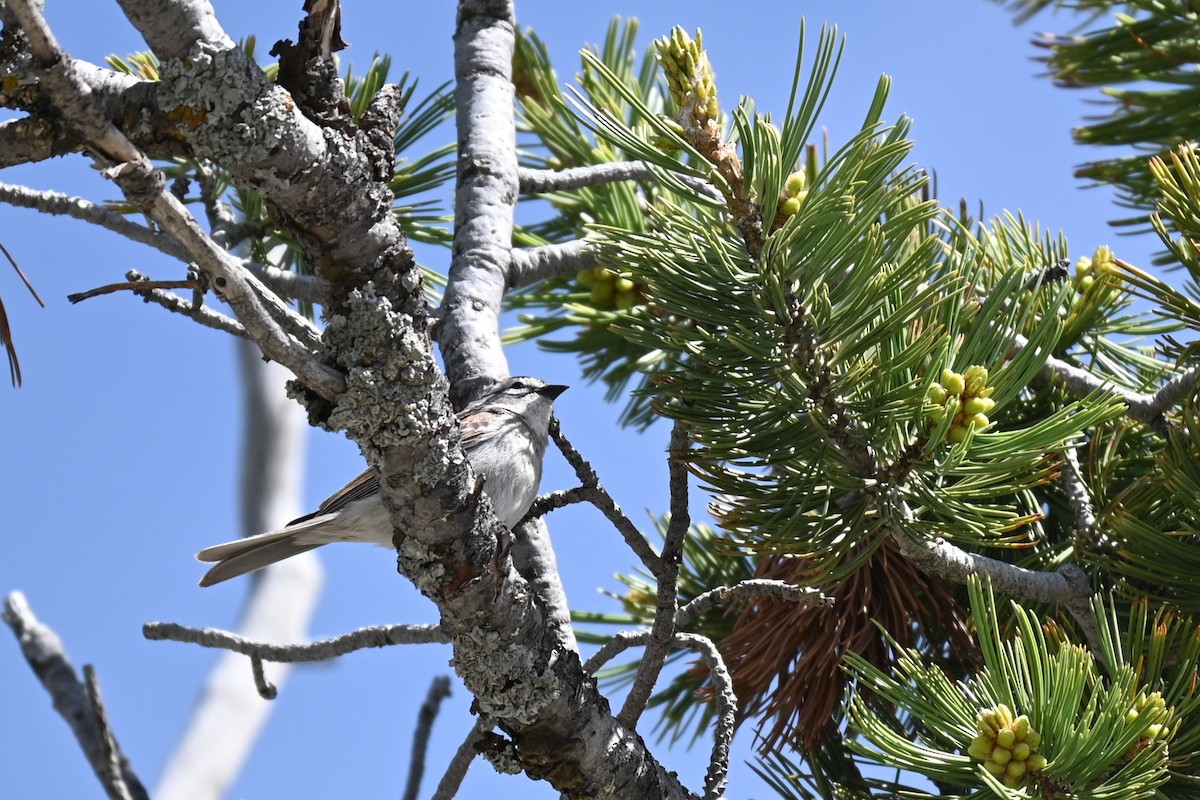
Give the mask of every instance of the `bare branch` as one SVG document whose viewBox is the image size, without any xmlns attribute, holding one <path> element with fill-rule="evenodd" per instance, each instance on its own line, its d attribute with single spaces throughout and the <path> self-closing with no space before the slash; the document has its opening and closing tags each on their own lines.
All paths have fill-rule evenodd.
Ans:
<svg viewBox="0 0 1200 800">
<path fill-rule="evenodd" d="M 517 288 L 528 285 L 537 281 L 574 273 L 594 266 L 596 262 L 593 251 L 585 240 L 577 240 L 566 243 L 547 245 L 527 250 L 513 250 L 508 270 L 508 287 Z"/>
<path fill-rule="evenodd" d="M 526 515 L 527 519 L 537 518 L 545 515 L 550 512 L 570 505 L 587 502 L 591 502 L 592 492 L 588 487 L 581 486 L 565 490 L 558 490 L 542 495 L 535 499 Z"/>
<path fill-rule="evenodd" d="M 433 679 L 426 698 L 419 711 L 417 726 L 414 734 L 411 760 L 403 800 L 417 800 L 421 782 L 424 772 L 429 738 L 442 701 L 451 694 L 451 682 L 448 676 L 438 676 Z"/>
<path fill-rule="evenodd" d="M 455 408 L 462 408 L 482 387 L 509 374 L 499 335 L 499 314 L 508 279 L 515 205 L 518 195 L 517 161 L 512 68 L 514 45 L 512 0 L 460 3 L 455 36 L 455 98 L 459 172 L 455 201 L 453 254 L 437 333 Z"/>
<path fill-rule="evenodd" d="M 930 574 L 958 583 L 965 583 L 970 575 L 988 576 L 996 592 L 1011 597 L 1063 605 L 1091 595 L 1091 590 L 1083 571 L 1074 564 L 1067 564 L 1053 572 L 1040 572 L 966 551 L 940 538 L 919 542 L 915 540 L 898 527 L 892 527 L 892 536 L 899 546 L 900 552 Z"/>
<path fill-rule="evenodd" d="M 168 310 L 188 317 L 199 324 L 243 338 L 250 339 L 249 335 L 245 328 L 235 320 L 206 306 L 195 306 L 188 300 L 158 288 L 144 288 L 139 284 L 170 283 L 149 281 L 134 269 L 126 273 L 129 283 L 112 285 L 100 288 L 116 290 L 127 288 L 142 297 L 145 302 L 156 304 Z M 72 295 L 69 299 L 80 296 Z M 98 293 L 102 290 L 91 290 Z"/>
<path fill-rule="evenodd" d="M 252 641 L 221 630 L 206 628 L 198 628 L 163 622 L 148 622 L 143 627 L 143 636 L 152 641 L 173 641 L 195 644 L 204 647 L 228 650 L 248 656 L 257 656 L 266 661 L 286 663 L 312 662 L 330 659 L 363 649 L 409 644 L 448 643 L 450 639 L 437 624 L 415 624 L 365 627 L 340 636 L 309 643 L 283 645 Z"/>
<path fill-rule="evenodd" d="M 16 207 L 28 208 L 52 215 L 64 215 L 105 228 L 129 240 L 145 244 L 185 262 L 189 260 L 188 254 L 175 238 L 154 228 L 133 222 L 125 216 L 110 209 L 82 198 L 53 191 L 37 190 L 19 185 L 0 183 L 0 201 Z"/>
<path fill-rule="evenodd" d="M 1064 450 L 1063 456 L 1067 467 L 1062 470 L 1060 477 L 1066 496 L 1075 516 L 1075 537 L 1076 547 L 1081 554 L 1089 548 L 1096 534 L 1096 519 L 1093 500 L 1082 471 L 1075 448 L 1069 447 Z"/>
<path fill-rule="evenodd" d="M 252 671 L 252 675 L 256 690 L 261 698 L 268 700 L 272 700 L 276 698 L 278 693 L 276 686 L 269 681 L 265 675 L 263 659 L 256 653 L 249 656 Z"/>
<path fill-rule="evenodd" d="M 100 691 L 98 678 L 92 665 L 84 664 L 83 671 L 86 694 L 101 735 L 101 782 L 110 797 L 116 800 L 134 800 L 122 773 L 121 756 L 108 720 L 107 711 L 104 705 Z"/>
<path fill-rule="evenodd" d="M 1193 367 L 1169 380 L 1152 396 L 1150 407 L 1154 412 L 1161 414 L 1190 395 L 1195 389 L 1200 378 L 1200 367 Z"/>
<path fill-rule="evenodd" d="M 617 719 L 629 728 L 635 728 L 641 713 L 645 710 L 666 660 L 676 630 L 675 623 L 678 606 L 678 580 L 686 535 L 690 526 L 688 503 L 687 453 L 689 442 L 686 423 L 676 420 L 673 426 L 668 451 L 670 502 L 670 519 L 664 539 L 663 549 L 653 573 L 657 584 L 655 615 L 648 641 L 629 692 Z"/>
<path fill-rule="evenodd" d="M 121 0 L 120 4 L 125 15 L 160 59 L 186 57 L 197 43 L 204 42 L 218 47 L 229 48 L 236 45 L 217 22 L 213 8 L 207 0 Z"/>
<path fill-rule="evenodd" d="M 185 263 L 191 263 L 191 258 L 186 249 L 172 236 L 156 228 L 136 223 L 125 216 L 102 205 L 75 196 L 0 182 L 0 201 L 16 207 L 28 208 L 53 215 L 65 215 L 107 229 L 129 240 L 148 245 Z M 279 295 L 315 303 L 320 299 L 316 280 L 312 277 L 243 259 L 241 265 Z"/>
<path fill-rule="evenodd" d="M 77 151 L 79 147 L 78 138 L 66 133 L 38 114 L 21 118 L 8 120 L 0 124 L 0 169 L 23 164 L 38 162 Z"/>
<path fill-rule="evenodd" d="M 28 37 L 33 55 L 45 67 L 43 82 L 60 112 L 96 149 L 118 165 L 106 170 L 132 201 L 185 246 L 202 270 L 209 274 L 215 286 L 268 357 L 292 369 L 312 389 L 326 399 L 335 399 L 345 389 L 345 379 L 281 329 L 272 313 L 292 314 L 280 300 L 207 236 L 181 202 L 165 190 L 163 176 L 127 138 L 91 106 L 85 88 L 70 68 L 70 60 L 60 49 L 37 6 L 29 0 L 13 0 L 9 5 Z"/>
<path fill-rule="evenodd" d="M 518 171 L 521 192 L 525 194 L 537 194 L 561 191 L 628 180 L 641 181 L 654 180 L 656 176 L 650 165 L 640 161 L 597 164 L 560 170 L 539 170 L 524 168 Z M 684 175 L 674 176 L 694 191 L 722 203 L 725 199 L 718 190 L 708 182 Z"/>
<path fill-rule="evenodd" d="M 675 620 L 677 629 L 686 628 L 702 615 L 722 604 L 762 597 L 770 597 L 813 605 L 828 606 L 833 604 L 833 598 L 825 595 L 816 589 L 798 586 L 782 581 L 770 579 L 748 579 L 732 586 L 721 586 L 703 593 L 678 610 Z"/>
<path fill-rule="evenodd" d="M 1200 367 L 1193 367 L 1171 378 L 1153 394 L 1144 394 L 1119 385 L 1108 379 L 1051 356 L 1046 359 L 1039 373 L 1040 377 L 1047 380 L 1054 378 L 1061 380 L 1069 392 L 1081 398 L 1097 390 L 1107 391 L 1117 396 L 1128 406 L 1128 416 L 1151 426 L 1161 434 L 1166 435 L 1168 424 L 1164 416 L 1167 410 L 1191 393 L 1200 379 Z M 1019 334 L 1014 337 L 1014 348 L 1020 352 L 1029 344 L 1027 338 Z"/>
<path fill-rule="evenodd" d="M 492 730 L 493 725 L 486 723 L 483 718 L 478 718 L 474 724 L 455 754 L 443 775 L 433 795 L 431 800 L 451 800 L 456 794 L 471 764 L 478 754 L 476 746 L 482 739 L 484 735 Z"/>
<path fill-rule="evenodd" d="M 148 796 L 142 784 L 116 743 L 105 719 L 97 714 L 99 698 L 98 689 L 92 696 L 78 677 L 57 634 L 35 617 L 22 592 L 11 592 L 6 599 L 2 616 L 16 637 L 26 660 L 51 697 L 55 709 L 70 727 L 90 765 L 112 800 L 147 800 Z M 109 780 L 113 774 L 119 776 L 119 781 Z M 112 769 L 114 761 L 117 765 L 115 774 Z"/>
<path fill-rule="evenodd" d="M 67 296 L 68 301 L 74 304 L 96 297 L 122 291 L 147 292 L 151 290 L 161 290 L 187 288 L 194 289 L 199 288 L 199 283 L 194 280 L 168 281 L 154 281 L 143 276 L 139 279 L 135 278 L 125 282 L 109 284 L 82 292 L 71 294 Z"/>
<path fill-rule="evenodd" d="M 732 679 L 715 643 L 706 637 L 688 633 L 678 633 L 675 638 L 682 645 L 687 646 L 699 653 L 707 668 L 714 691 L 713 697 L 717 712 L 713 746 L 705 781 L 705 800 L 716 800 L 723 797 L 726 786 L 731 746 L 736 724 L 736 709 L 737 699 L 733 689 Z"/>
<path fill-rule="evenodd" d="M 647 568 L 654 572 L 657 568 L 660 558 L 653 550 L 646 538 L 624 513 L 599 482 L 599 478 L 593 467 L 584 459 L 562 433 L 559 421 L 554 416 L 550 424 L 550 436 L 568 462 L 574 469 L 582 484 L 578 491 L 586 496 L 587 500 L 603 513 L 622 535 L 626 542 Z"/>
<path fill-rule="evenodd" d="M 85 144 L 76 131 L 70 129 L 49 110 L 50 103 L 41 86 L 38 67 L 27 48 L 20 52 L 7 51 L 5 59 L 5 82 L 0 91 L 0 101 L 5 107 L 26 112 L 28 116 L 0 123 L 0 168 L 37 162 L 83 150 Z M 157 82 L 142 79 L 76 59 L 69 65 L 76 79 L 86 86 L 94 104 L 105 118 L 123 127 L 140 146 L 150 148 L 160 157 L 186 155 L 176 123 L 160 112 L 156 100 Z"/>
<path fill-rule="evenodd" d="M 707 666 L 714 688 L 714 700 L 717 710 L 717 722 L 714 734 L 714 746 L 705 785 L 705 798 L 721 798 L 725 786 L 729 760 L 729 751 L 734 731 L 736 711 L 736 697 L 733 691 L 731 678 L 716 645 L 708 638 L 697 634 L 685 633 L 676 633 L 671 642 L 675 647 L 685 647 L 699 653 Z M 647 645 L 652 639 L 649 631 L 629 632 L 618 632 L 584 663 L 585 671 L 594 674 L 610 660 L 631 647 Z"/>
</svg>

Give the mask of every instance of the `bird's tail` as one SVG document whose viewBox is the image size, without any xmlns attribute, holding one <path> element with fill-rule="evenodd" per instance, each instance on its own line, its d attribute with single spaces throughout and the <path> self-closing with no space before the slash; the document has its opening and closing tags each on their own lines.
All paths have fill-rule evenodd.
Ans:
<svg viewBox="0 0 1200 800">
<path fill-rule="evenodd" d="M 195 556 L 198 560 L 215 564 L 202 578 L 199 584 L 203 588 L 260 569 L 269 565 L 320 546 L 334 539 L 317 530 L 337 517 L 333 514 L 315 517 L 285 528 L 212 546 L 202 550 Z"/>
</svg>

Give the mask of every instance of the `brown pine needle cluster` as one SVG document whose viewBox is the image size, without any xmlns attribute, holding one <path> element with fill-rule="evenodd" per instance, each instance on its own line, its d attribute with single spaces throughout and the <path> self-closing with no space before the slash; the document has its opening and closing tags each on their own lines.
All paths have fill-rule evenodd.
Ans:
<svg viewBox="0 0 1200 800">
<path fill-rule="evenodd" d="M 900 556 L 891 540 L 887 540 L 861 569 L 826 593 L 835 599 L 831 606 L 809 606 L 768 599 L 743 609 L 732 633 L 719 644 L 733 678 L 735 691 L 741 705 L 741 719 L 757 718 L 762 753 L 786 744 L 809 752 L 819 746 L 828 724 L 842 700 L 848 679 L 840 664 L 846 651 L 856 652 L 887 673 L 891 671 L 897 654 L 872 620 L 881 623 L 902 647 L 913 646 L 919 638 L 947 644 L 941 649 L 949 666 L 975 660 L 977 651 L 966 625 L 967 614 L 944 583 L 917 569 L 910 561 Z M 776 555 L 761 558 L 756 577 L 799 582 L 807 569 L 804 560 Z"/>
</svg>

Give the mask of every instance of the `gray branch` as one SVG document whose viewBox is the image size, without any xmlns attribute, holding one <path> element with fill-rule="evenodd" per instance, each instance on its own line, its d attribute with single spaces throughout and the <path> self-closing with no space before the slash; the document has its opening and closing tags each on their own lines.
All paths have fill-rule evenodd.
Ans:
<svg viewBox="0 0 1200 800">
<path fill-rule="evenodd" d="M 547 510 L 569 504 L 561 501 L 578 496 L 593 504 L 613 524 L 629 546 L 647 568 L 653 573 L 659 567 L 660 557 L 653 549 L 642 532 L 637 528 L 599 482 L 599 477 L 595 470 L 562 433 L 559 421 L 554 417 L 551 421 L 549 432 L 551 437 L 564 457 L 573 468 L 582 485 L 565 493 L 552 495 L 544 504 Z"/>
<path fill-rule="evenodd" d="M 675 619 L 676 629 L 683 629 L 689 626 L 701 616 L 720 605 L 732 602 L 763 597 L 770 597 L 813 605 L 828 606 L 833 604 L 834 600 L 815 589 L 793 585 L 784 581 L 769 579 L 750 579 L 731 586 L 724 586 L 709 590 L 698 596 L 677 611 Z"/>
<path fill-rule="evenodd" d="M 1061 380 L 1068 390 L 1077 397 L 1084 397 L 1097 390 L 1104 390 L 1118 397 L 1128 408 L 1128 416 L 1151 426 L 1161 434 L 1165 434 L 1167 430 L 1166 411 L 1193 392 L 1200 377 L 1200 367 L 1193 367 L 1171 378 L 1153 394 L 1141 393 L 1119 385 L 1108 379 L 1051 356 L 1045 361 L 1039 373 L 1040 377 L 1046 380 L 1054 378 Z M 1029 344 L 1027 338 L 1018 333 L 1014 338 L 1014 346 L 1019 352 Z"/>
<path fill-rule="evenodd" d="M 2 616 L 14 634 L 28 663 L 50 696 L 56 711 L 67 722 L 93 770 L 111 800 L 147 800 L 148 796 L 142 784 L 118 746 L 105 717 L 93 675 L 90 679 L 92 689 L 80 681 L 60 639 L 55 632 L 36 618 L 22 593 L 13 591 L 6 599 Z"/>
<path fill-rule="evenodd" d="M 685 647 L 699 653 L 707 666 L 714 689 L 714 700 L 717 711 L 717 722 L 714 732 L 714 745 L 705 784 L 705 799 L 723 797 L 729 761 L 729 752 L 733 736 L 736 718 L 736 697 L 733 690 L 731 677 L 715 644 L 708 638 L 697 634 L 685 633 L 675 633 L 671 643 L 677 647 Z M 584 663 L 585 671 L 594 674 L 609 661 L 621 653 L 633 647 L 649 645 L 651 638 L 651 631 L 618 632 Z"/>
<path fill-rule="evenodd" d="M 417 725 L 414 734 L 411 760 L 403 800 L 417 800 L 421 782 L 424 772 L 429 738 L 442 701 L 451 694 L 451 682 L 449 677 L 439 676 L 433 679 L 426 698 L 419 711 Z"/>
<path fill-rule="evenodd" d="M 44 66 L 43 83 L 56 107 L 93 147 L 117 165 L 105 171 L 122 189 L 129 199 L 149 214 L 154 221 L 179 240 L 205 272 L 268 357 L 290 368 L 317 393 L 328 399 L 336 398 L 345 388 L 344 378 L 284 331 L 270 312 L 293 313 L 206 235 L 182 203 L 165 189 L 163 176 L 125 136 L 91 106 L 86 88 L 75 76 L 68 57 L 61 51 L 38 7 L 30 0 L 12 0 L 9 6 L 27 35 L 34 57 Z"/>
<path fill-rule="evenodd" d="M 1089 547 L 1095 538 L 1097 521 L 1094 510 L 1094 504 L 1074 447 L 1068 447 L 1063 454 L 1065 465 L 1060 477 L 1068 502 L 1074 512 L 1076 546 L 1081 552 Z"/>
<path fill-rule="evenodd" d="M 16 207 L 28 208 L 47 214 L 68 216 L 109 230 L 129 240 L 147 245 L 185 263 L 192 263 L 189 253 L 175 238 L 156 228 L 140 224 L 104 206 L 76 196 L 0 182 L 0 201 Z M 317 281 L 312 277 L 242 259 L 239 264 L 256 276 L 267 286 L 282 296 L 312 302 L 319 301 Z"/>
<path fill-rule="evenodd" d="M 97 675 L 91 664 L 84 664 L 83 669 L 85 691 L 101 734 L 101 782 L 113 800 L 134 800 L 130 790 L 125 780 L 121 763 L 122 757 L 109 722 L 107 712 L 102 699 Z"/>
<path fill-rule="evenodd" d="M 1066 564 L 1053 572 L 1035 571 L 985 556 L 968 552 L 940 538 L 918 542 L 897 526 L 892 526 L 892 537 L 897 543 L 902 554 L 929 573 L 956 583 L 965 583 L 971 575 L 988 576 L 994 590 L 1006 596 L 1041 602 L 1066 605 L 1091 595 L 1091 590 L 1084 571 L 1075 564 Z"/>
<path fill-rule="evenodd" d="M 47 214 L 68 216 L 107 229 L 129 240 L 148 245 L 166 254 L 185 262 L 190 260 L 188 254 L 175 238 L 154 228 L 134 222 L 123 215 L 101 205 L 82 198 L 53 191 L 36 190 L 25 186 L 0 183 L 0 201 L 16 207 L 28 208 Z"/>
<path fill-rule="evenodd" d="M 676 631 L 676 617 L 678 609 L 678 581 L 686 536 L 690 526 L 687 467 L 689 442 L 686 423 L 676 420 L 673 426 L 668 449 L 670 516 L 662 550 L 653 573 L 657 585 L 655 617 L 649 633 L 649 638 L 629 692 L 617 719 L 630 728 L 635 728 L 641 714 L 646 708 L 665 662 Z"/>
<path fill-rule="evenodd" d="M 223 30 L 216 19 L 215 13 L 208 0 L 119 0 L 125 16 L 142 35 L 145 41 L 160 59 L 186 57 L 196 43 L 204 43 L 224 48 L 233 47 L 235 43 Z"/>
<path fill-rule="evenodd" d="M 447 643 L 451 640 L 437 624 L 415 624 L 365 627 L 340 636 L 308 643 L 290 644 L 274 644 L 249 640 L 232 633 L 210 628 L 197 628 L 164 622 L 148 622 L 143 627 L 143 635 L 151 641 L 172 641 L 195 644 L 204 647 L 228 650 L 248 656 L 256 656 L 267 661 L 286 663 L 311 662 L 332 659 L 361 649 L 410 644 Z"/>
<path fill-rule="evenodd" d="M 486 723 L 483 718 L 479 718 L 472 727 L 463 741 L 460 745 L 443 775 L 433 795 L 431 800 L 452 800 L 460 787 L 471 764 L 477 755 L 476 745 L 480 742 L 485 734 L 491 731 L 494 726 Z"/>
<path fill-rule="evenodd" d="M 590 165 L 559 170 L 540 170 L 523 168 L 518 171 L 520 190 L 523 194 L 538 194 L 570 190 L 585 187 L 597 186 L 626 180 L 644 181 L 657 179 L 653 170 L 646 162 L 635 161 L 631 162 L 618 162 Z M 686 175 L 675 175 L 677 179 L 699 194 L 703 194 L 718 202 L 725 202 L 725 197 L 708 182 Z"/>
<path fill-rule="evenodd" d="M 437 335 L 451 386 L 451 401 L 459 409 L 486 385 L 509 374 L 499 335 L 499 317 L 512 259 L 511 243 L 518 186 L 513 84 L 511 74 L 514 43 L 512 0 L 466 0 L 460 3 L 455 36 L 455 100 L 459 150 L 455 210 L 453 252 Z"/>
<path fill-rule="evenodd" d="M 512 250 L 507 282 L 510 288 L 519 288 L 538 281 L 575 273 L 594 266 L 596 262 L 594 252 L 585 240 L 576 240 L 567 243 L 547 245 L 527 250 Z"/>
<path fill-rule="evenodd" d="M 155 304 L 175 313 L 181 314 L 204 326 L 219 330 L 243 338 L 250 339 L 249 335 L 245 328 L 235 320 L 206 306 L 195 306 L 192 302 L 173 293 L 160 289 L 139 290 L 135 288 L 130 289 L 146 302 Z M 135 270 L 131 270 L 126 273 L 127 280 L 131 282 L 139 282 L 147 280 L 145 276 Z"/>
</svg>

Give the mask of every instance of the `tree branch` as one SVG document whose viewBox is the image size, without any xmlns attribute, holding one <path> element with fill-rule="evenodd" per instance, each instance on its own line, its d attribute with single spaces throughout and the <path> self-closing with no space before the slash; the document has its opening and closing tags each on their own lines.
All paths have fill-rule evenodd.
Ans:
<svg viewBox="0 0 1200 800">
<path fill-rule="evenodd" d="M 483 719 L 479 717 L 460 745 L 439 782 L 431 800 L 452 800 L 456 794 L 471 764 L 478 754 L 476 747 L 486 733 L 490 732 L 494 726 L 490 724 L 486 724 Z"/>
<path fill-rule="evenodd" d="M 687 451 L 689 443 L 686 423 L 676 419 L 673 426 L 668 448 L 670 516 L 662 550 L 653 573 L 657 584 L 655 617 L 649 633 L 649 638 L 631 687 L 618 717 L 620 723 L 635 729 L 641 713 L 645 710 L 666 660 L 676 629 L 675 623 L 678 606 L 678 580 L 686 536 L 690 526 L 688 503 Z"/>
<path fill-rule="evenodd" d="M 88 666 L 84 668 L 90 687 L 79 680 L 60 640 L 54 631 L 40 622 L 33 613 L 21 592 L 11 592 L 6 599 L 2 616 L 16 637 L 26 660 L 51 697 L 55 709 L 70 727 L 94 772 L 111 800 L 149 800 L 142 784 L 118 746 L 108 725 L 94 677 Z"/>
<path fill-rule="evenodd" d="M 514 113 L 514 89 L 511 78 L 514 47 L 513 12 L 511 0 L 466 0 L 460 3 L 455 36 L 455 99 L 459 149 L 452 258 L 437 334 L 451 387 L 451 402 L 460 410 L 482 387 L 509 374 L 499 335 L 499 313 L 510 270 L 514 207 L 518 196 L 517 160 Z"/>
<path fill-rule="evenodd" d="M 122 772 L 121 755 L 109 722 L 106 709 L 103 702 L 96 673 L 92 665 L 86 664 L 82 668 L 86 695 L 101 734 L 101 782 L 110 797 L 116 800 L 134 800 Z"/>
<path fill-rule="evenodd" d="M 451 694 L 451 682 L 449 677 L 439 676 L 433 679 L 426 698 L 419 711 L 417 726 L 414 733 L 412 752 L 408 777 L 402 800 L 417 800 L 424 771 L 429 738 L 442 701 Z"/>
<path fill-rule="evenodd" d="M 148 622 L 143 627 L 143 635 L 151 641 L 174 641 L 194 644 L 204 647 L 228 650 L 248 656 L 257 656 L 267 661 L 286 663 L 312 662 L 334 658 L 363 649 L 409 644 L 448 643 L 450 639 L 437 624 L 413 624 L 365 627 L 339 636 L 314 642 L 297 644 L 274 644 L 249 640 L 232 633 L 210 628 L 199 628 L 164 622 Z"/>
<path fill-rule="evenodd" d="M 1090 596 L 1091 592 L 1085 572 L 1075 564 L 1065 564 L 1055 572 L 1041 572 L 965 551 L 941 538 L 920 542 L 916 541 L 897 526 L 892 526 L 891 533 L 902 554 L 930 574 L 958 583 L 965 583 L 970 575 L 988 576 L 996 592 L 1011 597 L 1056 604 L 1068 604 L 1076 600 Z"/>
<path fill-rule="evenodd" d="M 37 7 L 28 0 L 13 0 L 9 6 L 29 38 L 31 51 L 44 68 L 43 78 L 48 94 L 64 117 L 100 152 L 118 165 L 106 171 L 119 185 L 128 197 L 185 246 L 205 272 L 268 357 L 290 368 L 316 392 L 329 400 L 338 396 L 345 388 L 344 378 L 284 332 L 267 308 L 286 315 L 292 313 L 222 249 L 210 240 L 179 200 L 165 190 L 163 177 L 120 131 L 97 113 L 88 100 L 86 89 L 74 76 L 68 57 L 61 51 Z"/>
<path fill-rule="evenodd" d="M 685 633 L 675 633 L 671 643 L 677 647 L 685 647 L 699 653 L 707 666 L 714 689 L 714 700 L 717 710 L 717 721 L 714 733 L 714 745 L 705 784 L 705 799 L 722 797 L 725 785 L 729 759 L 729 751 L 734 732 L 736 712 L 736 697 L 733 691 L 732 680 L 716 645 L 708 638 L 697 634 Z M 613 658 L 631 647 L 647 645 L 651 640 L 651 631 L 618 632 L 584 663 L 584 670 L 593 674 Z"/>
<path fill-rule="evenodd" d="M 646 538 L 601 485 L 596 471 L 578 452 L 561 431 L 561 425 L 555 416 L 550 422 L 549 435 L 573 469 L 583 485 L 562 495 L 555 495 L 544 504 L 555 508 L 569 503 L 563 502 L 570 496 L 580 496 L 600 510 L 621 534 L 629 546 L 647 568 L 653 573 L 658 567 L 660 556 L 654 552 Z"/>
<path fill-rule="evenodd" d="M 639 161 L 597 164 L 558 170 L 542 170 L 523 168 L 518 170 L 520 191 L 524 194 L 537 194 L 555 192 L 602 185 L 625 180 L 642 181 L 655 180 L 656 176 L 649 164 Z M 675 175 L 677 179 L 697 192 L 717 202 L 724 202 L 726 198 L 710 183 L 685 175 Z"/>
<path fill-rule="evenodd" d="M 594 253 L 585 240 L 576 240 L 571 242 L 547 245 L 526 250 L 512 250 L 508 271 L 507 281 L 509 288 L 519 288 L 538 281 L 575 273 L 594 266 L 596 262 Z"/>
<path fill-rule="evenodd" d="M 90 298 L 120 291 L 130 291 L 142 298 L 145 302 L 157 304 L 170 311 L 183 314 L 199 324 L 237 336 L 248 339 L 249 335 L 245 328 L 235 320 L 205 306 L 198 306 L 164 289 L 171 288 L 194 288 L 199 285 L 194 281 L 152 281 L 134 269 L 126 273 L 127 282 L 111 284 L 68 296 L 70 302 L 77 303 Z"/>
<path fill-rule="evenodd" d="M 701 616 L 720 605 L 733 602 L 761 597 L 773 597 L 794 602 L 801 602 L 809 605 L 828 606 L 833 605 L 834 599 L 815 589 L 793 585 L 784 581 L 769 579 L 749 579 L 730 586 L 722 586 L 709 590 L 698 596 L 677 611 L 675 619 L 676 629 L 682 629 L 688 627 Z"/>
<path fill-rule="evenodd" d="M 36 190 L 28 187 L 0 182 L 0 201 L 16 207 L 28 208 L 47 214 L 68 216 L 107 229 L 129 240 L 145 244 L 185 263 L 191 263 L 191 258 L 187 251 L 174 237 L 155 228 L 139 224 L 110 209 L 82 198 L 52 191 Z M 313 277 L 242 259 L 239 263 L 279 295 L 316 303 L 319 299 L 317 282 Z"/>
<path fill-rule="evenodd" d="M 1143 394 L 1119 385 L 1112 381 L 1051 356 L 1045 361 L 1039 373 L 1040 377 L 1045 380 L 1056 378 L 1062 381 L 1068 391 L 1078 397 L 1084 397 L 1097 390 L 1107 391 L 1119 397 L 1128 407 L 1127 415 L 1152 427 L 1162 435 L 1167 433 L 1168 423 L 1164 416 L 1167 410 L 1192 392 L 1200 379 L 1200 367 L 1193 367 L 1171 378 L 1153 394 Z M 1028 345 L 1028 339 L 1018 333 L 1014 338 L 1014 348 L 1019 352 Z"/>
<path fill-rule="evenodd" d="M 232 48 L 235 44 L 216 20 L 215 12 L 207 0 L 118 0 L 126 17 L 142 35 L 145 41 L 160 59 L 173 58 L 183 58 L 189 55 L 194 45 L 204 43 L 223 48 Z"/>
</svg>

